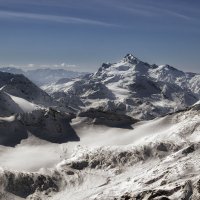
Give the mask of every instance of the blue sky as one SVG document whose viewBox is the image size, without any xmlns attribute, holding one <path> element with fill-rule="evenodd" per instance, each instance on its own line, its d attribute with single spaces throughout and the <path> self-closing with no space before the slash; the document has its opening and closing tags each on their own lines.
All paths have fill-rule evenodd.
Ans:
<svg viewBox="0 0 200 200">
<path fill-rule="evenodd" d="M 200 34 L 200 0 L 92 0 L 0 0 L 0 66 L 17 66 L 29 68 L 38 67 L 59 67 L 76 70 L 85 71 L 94 71 L 100 66 L 102 62 L 114 62 L 120 60 L 126 53 L 132 53 L 137 57 L 150 63 L 163 64 L 169 64 L 186 71 L 192 71 L 199 72 Z"/>
</svg>

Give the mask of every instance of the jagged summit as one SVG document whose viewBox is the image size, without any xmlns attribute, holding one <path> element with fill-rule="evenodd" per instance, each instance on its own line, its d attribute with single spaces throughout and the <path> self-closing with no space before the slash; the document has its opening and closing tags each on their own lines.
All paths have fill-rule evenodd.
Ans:
<svg viewBox="0 0 200 200">
<path fill-rule="evenodd" d="M 102 64 L 102 65 L 95 74 L 95 75 L 100 76 L 104 73 L 121 73 L 125 72 L 125 73 L 129 71 L 140 71 L 141 73 L 145 72 L 149 68 L 155 68 L 156 64 L 155 66 L 151 66 L 151 65 L 142 61 L 136 57 L 132 54 L 129 53 L 118 62 L 114 63 L 107 62 Z"/>
<path fill-rule="evenodd" d="M 136 64 L 140 62 L 140 60 L 132 54 L 129 53 L 127 54 L 126 55 L 123 59 L 124 62 L 133 63 L 131 64 Z"/>
</svg>

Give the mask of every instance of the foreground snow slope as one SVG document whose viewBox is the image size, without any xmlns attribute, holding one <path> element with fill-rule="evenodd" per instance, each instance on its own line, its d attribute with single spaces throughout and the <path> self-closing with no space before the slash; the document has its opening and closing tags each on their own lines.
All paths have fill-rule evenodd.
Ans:
<svg viewBox="0 0 200 200">
<path fill-rule="evenodd" d="M 158 65 L 151 65 L 142 61 L 130 54 L 128 54 L 120 61 L 116 63 L 104 63 L 97 72 L 91 75 L 88 75 L 82 78 L 79 78 L 45 86 L 41 87 L 64 106 L 70 106 L 78 110 L 87 109 L 92 107 L 106 111 L 116 111 L 119 113 L 127 114 L 136 118 L 143 119 L 151 119 L 158 116 L 161 116 L 192 105 L 199 100 L 200 90 L 199 88 L 200 84 L 200 74 L 185 73 L 168 65 L 156 66 Z"/>
<path fill-rule="evenodd" d="M 200 199 L 200 178 L 199 174 L 200 160 L 199 156 L 200 150 L 199 141 L 200 143 L 200 105 L 195 105 L 190 109 L 145 122 L 139 122 L 133 125 L 133 129 L 107 128 L 105 126 L 93 125 L 88 125 L 84 123 L 84 119 L 80 117 L 73 121 L 72 126 L 80 138 L 80 142 L 62 144 L 63 151 L 61 157 L 66 158 L 54 168 L 48 169 L 42 169 L 37 172 L 19 172 L 2 169 L 0 176 L 2 181 L 1 188 L 2 199 L 41 199 L 62 200 L 69 199 L 78 200 L 99 199 L 103 200 L 108 199 L 137 199 L 139 200 L 154 199 Z M 50 151 L 49 155 L 54 156 Z"/>
<path fill-rule="evenodd" d="M 192 199 L 200 199 L 199 186 L 200 179 L 199 174 L 200 161 L 199 156 L 200 150 L 199 145 L 200 139 L 199 135 L 200 131 L 200 106 L 195 105 L 192 109 L 147 122 L 134 125 L 134 129 L 127 132 L 127 134 L 123 132 L 118 138 L 118 142 L 127 145 L 100 147 L 79 147 L 74 153 L 71 159 L 67 159 L 58 165 L 58 170 L 75 170 L 79 175 L 82 174 L 78 185 L 75 190 L 73 186 L 66 185 L 66 189 L 61 193 L 55 196 L 53 199 L 62 199 L 66 198 L 81 199 L 189 199 L 192 195 Z M 112 140 L 109 134 L 105 140 Z M 98 178 L 101 174 L 102 179 Z M 99 143 L 99 138 L 96 138 Z M 104 181 L 102 180 L 104 176 Z"/>
</svg>

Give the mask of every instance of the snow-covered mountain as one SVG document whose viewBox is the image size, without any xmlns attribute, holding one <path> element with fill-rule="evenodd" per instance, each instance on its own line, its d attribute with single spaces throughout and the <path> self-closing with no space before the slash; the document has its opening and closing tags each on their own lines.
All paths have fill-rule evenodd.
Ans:
<svg viewBox="0 0 200 200">
<path fill-rule="evenodd" d="M 41 87 L 55 99 L 61 102 L 63 106 L 70 106 L 77 110 L 80 110 L 94 108 L 99 110 L 115 112 L 122 114 L 126 114 L 139 119 L 150 119 L 167 114 L 168 113 L 176 111 L 192 105 L 199 100 L 200 94 L 200 74 L 186 73 L 168 65 L 163 65 L 159 66 L 155 65 L 151 65 L 142 61 L 130 54 L 127 54 L 120 62 L 114 63 L 104 63 L 97 72 L 91 75 L 87 75 L 82 78 L 77 78 Z"/>
<path fill-rule="evenodd" d="M 139 60 L 132 55 L 128 54 L 120 62 L 112 64 L 108 63 L 102 65 L 96 73 L 73 79 L 64 78 L 54 83 L 43 87 L 49 94 L 42 90 L 22 75 L 15 75 L 8 73 L 0 73 L 0 194 L 0 200 L 64 200 L 68 199 L 79 200 L 123 200 L 127 199 L 134 200 L 200 200 L 200 178 L 199 174 L 200 162 L 200 99 L 200 74 L 186 73 L 167 65 L 160 66 L 148 64 Z"/>
<path fill-rule="evenodd" d="M 52 98 L 45 92 L 38 87 L 23 75 L 20 75 L 16 74 L 16 75 L 8 73 L 0 72 L 0 85 L 1 91 L 3 91 L 8 93 L 11 95 L 17 96 L 32 102 L 38 104 L 46 105 L 50 105 L 52 102 Z"/>
<path fill-rule="evenodd" d="M 54 108 L 58 105 L 50 96 L 34 84 L 23 75 L 15 75 L 13 74 L 0 72 L 0 144 L 3 145 L 13 146 L 19 143 L 23 139 L 28 137 L 28 134 L 32 134 L 38 137 L 49 141 L 62 143 L 71 140 L 78 140 L 78 138 L 73 130 L 70 125 L 71 115 L 58 111 Z"/>
<path fill-rule="evenodd" d="M 13 67 L 2 67 L 1 69 L 0 67 L 0 71 L 15 74 L 22 74 L 24 75 L 37 85 L 40 86 L 47 84 L 50 84 L 58 81 L 61 79 L 65 78 L 69 78 L 69 79 L 85 75 L 86 74 L 88 73 L 84 72 L 79 72 L 62 69 L 52 69 L 50 68 L 36 69 L 24 71 L 24 70 Z"/>
</svg>

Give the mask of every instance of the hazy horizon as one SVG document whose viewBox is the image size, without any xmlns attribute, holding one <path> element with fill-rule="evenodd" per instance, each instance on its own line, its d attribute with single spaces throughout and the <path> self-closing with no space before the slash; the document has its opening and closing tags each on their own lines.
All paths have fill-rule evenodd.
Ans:
<svg viewBox="0 0 200 200">
<path fill-rule="evenodd" d="M 34 68 L 39 67 L 62 68 L 77 71 L 84 71 L 93 72 L 97 70 L 103 62 L 115 62 L 119 60 L 128 53 L 131 53 L 140 59 L 151 64 L 168 64 L 184 71 L 199 72 L 199 58 L 197 52 L 200 52 L 199 38 L 200 32 L 200 11 L 199 13 L 200 2 L 196 0 L 191 2 L 184 0 L 170 0 L 166 2 L 155 0 L 124 0 L 123 2 L 119 0 L 112 0 L 108 1 L 102 0 L 85 0 L 84 2 L 79 0 L 46 0 L 42 1 L 36 0 L 33 2 L 25 0 L 0 0 L 0 16 L 1 34 L 0 41 L 1 45 L 0 52 L 0 67 L 14 66 L 22 68 Z"/>
</svg>

